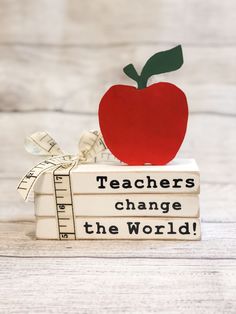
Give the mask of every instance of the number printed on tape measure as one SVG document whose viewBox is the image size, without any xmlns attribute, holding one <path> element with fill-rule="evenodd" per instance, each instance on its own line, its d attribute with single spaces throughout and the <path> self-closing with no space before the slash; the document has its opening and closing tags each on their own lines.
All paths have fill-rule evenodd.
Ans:
<svg viewBox="0 0 236 314">
<path fill-rule="evenodd" d="M 72 166 L 66 169 L 61 167 L 57 168 L 53 173 L 54 179 L 54 188 L 56 207 L 58 226 L 58 238 L 61 240 L 72 240 L 76 239 L 75 224 L 73 205 L 72 192 L 70 174 L 71 169 L 76 165 L 74 163 Z"/>
</svg>

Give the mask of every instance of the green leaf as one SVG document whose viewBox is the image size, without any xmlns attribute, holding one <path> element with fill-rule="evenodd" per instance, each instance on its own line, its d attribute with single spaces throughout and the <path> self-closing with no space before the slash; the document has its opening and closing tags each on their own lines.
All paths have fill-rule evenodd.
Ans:
<svg viewBox="0 0 236 314">
<path fill-rule="evenodd" d="M 132 64 L 127 65 L 123 70 L 125 74 L 137 82 L 139 89 L 144 89 L 147 85 L 148 79 L 153 75 L 174 71 L 178 69 L 182 66 L 183 62 L 183 57 L 181 44 L 169 50 L 160 52 L 155 54 L 150 58 L 148 60 L 144 66 L 140 75 L 139 76 L 136 70 Z"/>
<path fill-rule="evenodd" d="M 153 75 L 169 72 L 174 71 L 178 69 L 182 66 L 183 62 L 183 58 L 182 49 L 181 45 L 178 45 L 178 46 L 166 51 L 159 52 L 155 54 L 149 59 L 148 60 L 144 66 L 140 76 L 145 86 L 143 87 L 146 87 L 148 79 Z"/>
<path fill-rule="evenodd" d="M 137 82 L 138 81 L 140 77 L 137 72 L 133 65 L 134 64 L 131 64 L 127 65 L 127 66 L 123 68 L 124 73 L 129 77 Z"/>
</svg>

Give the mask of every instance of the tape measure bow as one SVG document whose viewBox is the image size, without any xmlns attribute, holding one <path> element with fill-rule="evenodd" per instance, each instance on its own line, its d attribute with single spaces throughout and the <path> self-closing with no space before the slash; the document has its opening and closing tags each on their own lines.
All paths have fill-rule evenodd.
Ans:
<svg viewBox="0 0 236 314">
<path fill-rule="evenodd" d="M 85 131 L 81 136 L 79 143 L 79 153 L 76 155 L 65 154 L 61 149 L 55 140 L 46 132 L 37 132 L 26 138 L 25 143 L 25 149 L 30 153 L 35 155 L 48 156 L 49 158 L 39 163 L 30 170 L 22 179 L 19 184 L 17 188 L 18 191 L 25 201 L 28 201 L 33 190 L 33 188 L 37 181 L 44 172 L 48 170 L 52 170 L 54 171 L 58 169 L 68 168 L 69 173 L 72 168 L 81 163 L 93 161 L 97 154 L 106 150 L 107 148 L 102 137 L 101 132 L 93 130 L 91 131 Z"/>
</svg>

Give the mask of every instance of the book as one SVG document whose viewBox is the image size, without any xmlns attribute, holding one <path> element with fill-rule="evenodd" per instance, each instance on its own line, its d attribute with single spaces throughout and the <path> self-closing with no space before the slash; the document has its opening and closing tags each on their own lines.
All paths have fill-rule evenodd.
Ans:
<svg viewBox="0 0 236 314">
<path fill-rule="evenodd" d="M 119 193 L 117 194 L 148 193 L 199 193 L 200 185 L 200 176 L 198 167 L 194 159 L 176 159 L 169 164 L 162 166 L 145 165 L 143 166 L 130 166 L 118 163 L 110 164 L 79 164 L 78 167 L 72 169 L 70 173 L 70 180 L 73 194 L 107 194 Z M 37 194 L 53 194 L 53 175 L 52 171 L 45 171 L 36 183 L 34 190 Z M 63 169 L 59 172 L 63 177 Z"/>
<path fill-rule="evenodd" d="M 199 196 L 196 194 L 177 194 L 73 194 L 73 204 L 75 216 L 104 216 L 102 217 L 111 216 L 139 216 L 162 217 L 199 217 Z M 35 204 L 35 212 L 36 216 L 56 216 L 56 209 L 54 195 L 44 194 L 35 194 L 34 200 Z"/>
<path fill-rule="evenodd" d="M 136 217 L 87 217 L 75 217 L 75 231 L 76 229 L 75 239 L 79 240 L 86 239 L 130 239 L 137 240 L 135 239 L 164 240 L 200 240 L 200 220 L 196 218 L 158 218 Z M 56 217 L 36 217 L 36 239 L 59 239 L 68 236 L 67 231 L 68 226 L 65 223 L 63 227 L 64 231 L 59 234 L 58 229 L 58 222 Z"/>
</svg>

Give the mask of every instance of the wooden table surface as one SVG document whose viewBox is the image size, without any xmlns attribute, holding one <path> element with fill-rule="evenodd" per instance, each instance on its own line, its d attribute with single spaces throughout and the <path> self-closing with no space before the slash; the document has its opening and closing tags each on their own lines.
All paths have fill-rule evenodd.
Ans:
<svg viewBox="0 0 236 314">
<path fill-rule="evenodd" d="M 234 0 L 178 0 L 112 0 L 83 1 L 79 0 L 44 0 L 40 1 L 18 0 L 2 0 L 0 4 L 0 159 L 0 191 L 1 195 L 0 214 L 0 313 L 209 313 L 236 313 L 236 122 L 236 4 Z M 78 139 L 83 130 L 98 128 L 97 111 L 99 100 L 109 86 L 118 83 L 134 84 L 122 74 L 122 67 L 132 61 L 139 70 L 149 56 L 159 50 L 170 48 L 179 43 L 183 44 L 185 63 L 181 70 L 156 77 L 150 81 L 169 80 L 183 89 L 188 97 L 190 115 L 187 136 L 178 156 L 197 159 L 201 172 L 201 200 L 202 242 L 142 241 L 76 241 L 72 242 L 36 241 L 33 204 L 23 202 L 15 190 L 21 176 L 39 160 L 24 151 L 23 143 L 26 135 L 39 130 L 48 130 L 67 152 L 76 152 Z"/>
</svg>

